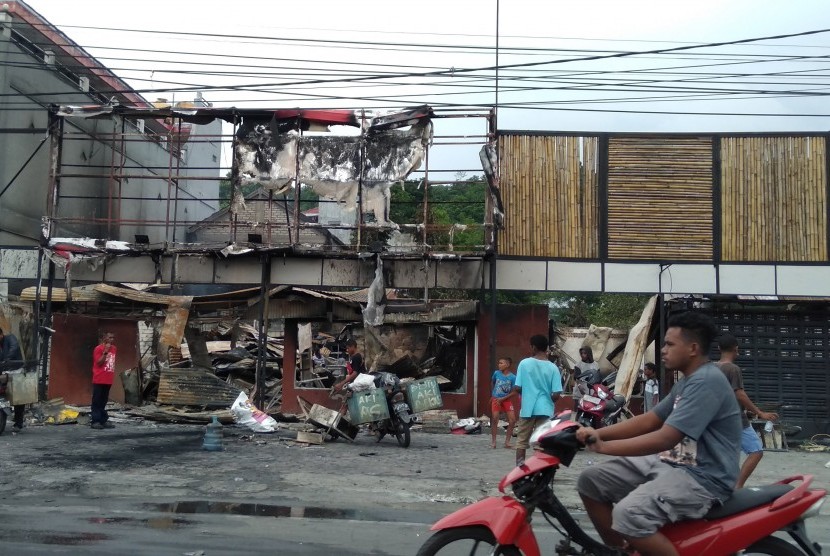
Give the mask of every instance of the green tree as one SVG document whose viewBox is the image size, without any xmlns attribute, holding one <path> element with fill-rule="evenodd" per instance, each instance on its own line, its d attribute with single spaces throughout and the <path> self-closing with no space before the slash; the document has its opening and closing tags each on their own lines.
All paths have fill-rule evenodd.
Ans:
<svg viewBox="0 0 830 556">
<path fill-rule="evenodd" d="M 600 294 L 563 293 L 550 295 L 549 302 L 551 317 L 559 326 L 586 327 L 592 324 L 617 328 L 628 329 L 638 321 L 650 297 L 645 295 L 610 294 L 606 293 Z"/>
</svg>

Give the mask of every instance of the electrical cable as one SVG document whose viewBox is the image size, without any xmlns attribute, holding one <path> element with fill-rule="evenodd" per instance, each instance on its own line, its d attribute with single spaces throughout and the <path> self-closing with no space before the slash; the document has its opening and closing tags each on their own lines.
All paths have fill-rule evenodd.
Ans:
<svg viewBox="0 0 830 556">
<path fill-rule="evenodd" d="M 654 54 L 729 45 L 742 44 L 759 41 L 827 33 L 830 29 L 822 29 L 810 31 L 772 36 L 760 37 L 694 45 L 690 45 L 645 51 L 632 51 L 607 55 L 596 55 L 564 60 L 551 60 L 506 64 L 499 67 L 500 70 L 511 68 L 522 68 L 579 61 L 589 61 L 629 57 L 647 54 Z M 494 66 L 487 66 L 476 68 L 453 68 L 449 70 L 438 70 L 426 72 L 415 72 L 392 74 L 397 77 L 431 77 L 443 75 L 467 74 L 482 71 L 494 71 Z M 373 76 L 354 77 L 340 80 L 345 82 L 372 81 L 389 76 Z M 306 80 L 292 83 L 288 85 L 319 85 L 328 83 L 332 80 Z M 139 94 L 145 92 L 155 92 L 156 89 L 139 90 L 130 91 Z M 172 92 L 183 92 L 195 90 L 192 88 L 179 88 Z M 187 35 L 206 36 L 215 36 L 215 34 L 209 34 L 187 33 Z M 152 33 L 170 34 L 173 32 L 159 31 L 152 31 Z M 125 32 L 136 31 L 125 29 L 114 29 Z M 285 82 L 273 85 L 286 86 Z"/>
</svg>

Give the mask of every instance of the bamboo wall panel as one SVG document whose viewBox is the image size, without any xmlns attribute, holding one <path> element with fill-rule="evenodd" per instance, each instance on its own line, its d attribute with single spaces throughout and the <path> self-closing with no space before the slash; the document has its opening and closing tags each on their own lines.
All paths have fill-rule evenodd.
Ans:
<svg viewBox="0 0 830 556">
<path fill-rule="evenodd" d="M 827 196 L 825 144 L 825 137 L 726 137 L 721 140 L 722 261 L 827 261 Z"/>
<path fill-rule="evenodd" d="M 598 258 L 598 139 L 593 137 L 504 135 L 499 138 L 500 184 L 505 210 L 505 227 L 499 234 L 499 253 L 507 255 L 555 258 Z"/>
<path fill-rule="evenodd" d="M 710 137 L 664 136 L 642 137 L 613 137 L 609 138 L 608 211 L 608 259 L 630 259 L 710 261 L 713 254 L 712 214 L 712 141 Z"/>
</svg>

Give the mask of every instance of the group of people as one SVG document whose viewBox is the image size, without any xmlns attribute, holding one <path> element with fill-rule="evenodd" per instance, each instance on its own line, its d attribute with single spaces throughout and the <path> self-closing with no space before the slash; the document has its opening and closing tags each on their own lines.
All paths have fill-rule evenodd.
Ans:
<svg viewBox="0 0 830 556">
<path fill-rule="evenodd" d="M 777 420 L 777 414 L 760 410 L 749 398 L 744 390 L 741 369 L 734 363 L 738 356 L 738 341 L 728 333 L 719 337 L 720 361 L 709 361 L 709 349 L 718 334 L 713 321 L 701 313 L 689 311 L 669 319 L 661 354 L 665 368 L 683 374 L 665 398 L 660 399 L 655 364 L 644 366 L 644 413 L 628 420 L 596 430 L 590 427 L 580 427 L 576 437 L 592 451 L 619 457 L 588 468 L 578 477 L 577 488 L 589 516 L 604 542 L 610 546 L 635 550 L 644 555 L 672 555 L 678 552 L 660 530 L 666 523 L 703 517 L 712 507 L 725 501 L 735 489 L 743 486 L 763 455 L 762 444 L 745 414 L 748 410 L 764 420 Z M 516 456 L 517 466 L 523 462 L 531 433 L 536 426 L 553 415 L 555 401 L 562 393 L 560 370 L 547 359 L 547 338 L 535 335 L 530 341 L 531 357 L 521 361 L 515 375 L 510 372 L 511 360 L 503 357 L 492 377 L 492 446 L 496 447 L 496 425 L 501 411 L 507 414 L 509 422 L 505 446 L 509 446 L 514 424 L 514 401 L 521 395 Z M 739 467 L 741 450 L 748 456 Z"/>
<path fill-rule="evenodd" d="M 516 422 L 514 400 L 521 399 L 519 414 L 516 447 L 516 460 L 517 466 L 524 461 L 532 432 L 540 424 L 552 416 L 555 409 L 555 402 L 562 394 L 562 380 L 559 368 L 548 359 L 548 338 L 542 335 L 535 335 L 530 338 L 531 356 L 520 361 L 515 374 L 511 372 L 512 359 L 508 357 L 498 359 L 498 368 L 491 376 L 492 393 L 491 398 L 491 423 L 492 447 L 497 448 L 497 424 L 501 413 L 505 413 L 508 419 L 508 427 L 504 447 L 512 448 L 510 442 Z"/>
<path fill-rule="evenodd" d="M 91 428 L 98 430 L 114 428 L 113 424 L 109 422 L 109 416 L 106 410 L 109 394 L 115 375 L 115 361 L 117 350 L 114 344 L 114 334 L 110 332 L 102 332 L 99 337 L 99 342 L 93 350 L 92 359 L 92 393 L 90 422 Z M 24 364 L 19 342 L 13 334 L 7 334 L 0 328 L 0 394 L 4 394 L 10 378 L 14 373 L 21 372 Z M 13 432 L 21 432 L 24 426 L 25 404 L 14 405 Z"/>
</svg>

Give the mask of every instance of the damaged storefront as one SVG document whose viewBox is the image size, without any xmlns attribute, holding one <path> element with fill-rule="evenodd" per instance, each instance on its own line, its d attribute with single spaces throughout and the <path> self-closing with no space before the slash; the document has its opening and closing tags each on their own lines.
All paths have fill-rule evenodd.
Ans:
<svg viewBox="0 0 830 556">
<path fill-rule="evenodd" d="M 489 314 L 475 301 L 427 302 L 405 298 L 395 289 L 384 289 L 384 301 L 372 309 L 383 317 L 379 324 L 368 324 L 364 316 L 369 312 L 371 289 L 347 292 L 329 292 L 286 286 L 270 288 L 264 302 L 259 288 L 247 288 L 216 294 L 193 296 L 168 296 L 121 285 L 100 284 L 73 288 L 69 296 L 62 287 L 50 291 L 55 310 L 49 372 L 45 378 L 47 399 L 59 399 L 68 404 L 88 405 L 90 397 L 91 354 L 101 330 L 114 331 L 118 353 L 112 400 L 131 407 L 131 414 L 150 419 L 178 422 L 204 422 L 214 413 L 227 423 L 232 421 L 228 409 L 242 391 L 266 414 L 286 416 L 302 413 L 302 401 L 335 409 L 340 405 L 330 397 L 330 386 L 341 377 L 345 363 L 344 345 L 347 338 L 355 338 L 370 370 L 395 373 L 404 383 L 429 377 L 437 379 L 445 408 L 461 416 L 482 414 L 488 398 Z M 503 307 L 503 324 L 497 324 L 498 334 L 516 333 L 516 345 L 504 348 L 523 355 L 526 338 L 544 327 L 547 317 L 543 307 Z M 36 293 L 32 287 L 22 293 L 25 300 Z"/>
</svg>

